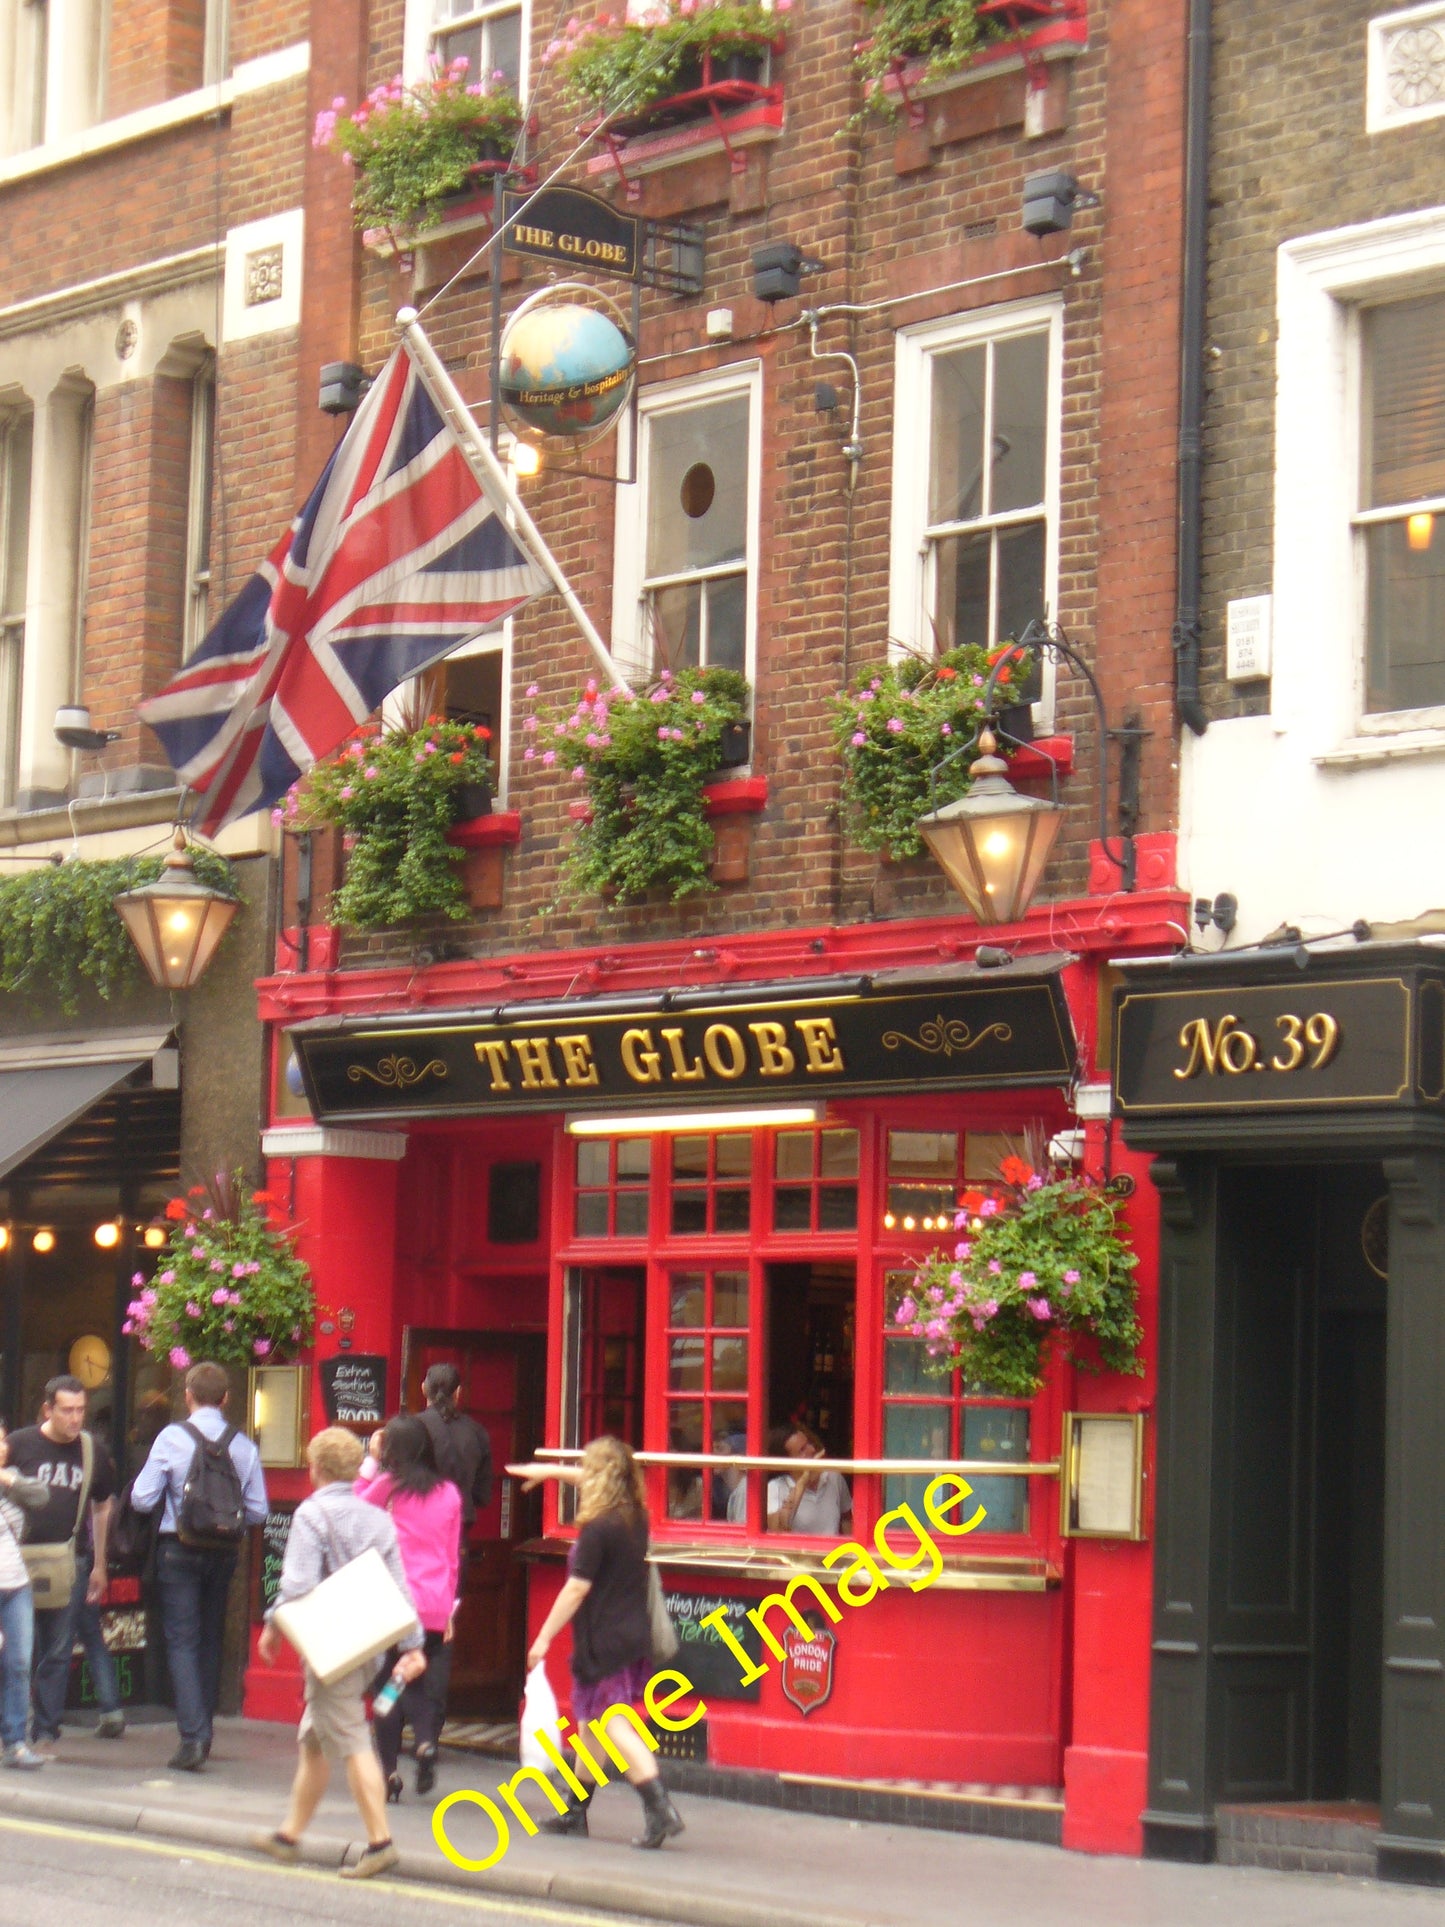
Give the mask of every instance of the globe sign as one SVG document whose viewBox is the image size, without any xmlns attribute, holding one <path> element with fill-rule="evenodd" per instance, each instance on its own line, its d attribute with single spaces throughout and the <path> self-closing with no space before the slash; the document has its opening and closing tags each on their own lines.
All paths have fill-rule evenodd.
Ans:
<svg viewBox="0 0 1445 1927">
<path fill-rule="evenodd" d="M 503 406 L 514 425 L 534 435 L 563 438 L 575 443 L 602 432 L 629 400 L 636 351 L 620 327 L 605 312 L 572 300 L 524 307 L 512 319 L 502 335 L 500 383 Z"/>
</svg>

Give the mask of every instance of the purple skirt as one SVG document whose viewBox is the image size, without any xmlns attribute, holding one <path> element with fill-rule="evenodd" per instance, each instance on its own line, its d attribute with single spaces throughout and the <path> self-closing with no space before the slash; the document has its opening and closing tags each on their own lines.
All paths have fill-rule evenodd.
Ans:
<svg viewBox="0 0 1445 1927">
<path fill-rule="evenodd" d="M 647 1660 L 639 1660 L 595 1682 L 584 1683 L 574 1677 L 572 1683 L 572 1703 L 574 1724 L 580 1728 L 584 1723 L 600 1717 L 610 1706 L 620 1703 L 630 1705 L 640 1704 L 654 1669 Z"/>
</svg>

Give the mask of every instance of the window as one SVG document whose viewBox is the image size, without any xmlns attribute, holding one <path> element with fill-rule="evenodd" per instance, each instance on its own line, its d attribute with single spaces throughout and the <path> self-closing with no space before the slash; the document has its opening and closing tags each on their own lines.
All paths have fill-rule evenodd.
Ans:
<svg viewBox="0 0 1445 1927">
<path fill-rule="evenodd" d="M 1057 539 L 1060 317 L 1056 306 L 1031 306 L 908 331 L 899 335 L 895 407 L 892 632 L 901 642 L 938 651 L 971 644 L 989 647 L 1046 614 L 1054 603 Z"/>
<path fill-rule="evenodd" d="M 676 1136 L 671 1141 L 672 1171 L 671 1200 L 671 1228 L 673 1235 L 747 1233 L 751 1225 L 752 1134 L 748 1132 L 729 1132 L 714 1136 Z"/>
<path fill-rule="evenodd" d="M 214 463 L 215 399 L 215 362 L 210 357 L 193 378 L 187 510 L 183 658 L 189 658 L 204 639 L 210 626 L 210 561 Z"/>
<path fill-rule="evenodd" d="M 18 770 L 20 685 L 24 648 L 33 428 L 32 411 L 16 409 L 0 417 L 0 807 L 10 807 L 14 802 Z"/>
<path fill-rule="evenodd" d="M 613 630 L 629 666 L 644 677 L 661 668 L 716 666 L 752 674 L 758 489 L 758 383 L 755 374 L 740 380 L 730 373 L 727 380 L 642 396 L 639 406 L 639 485 L 634 501 L 619 501 Z"/>
<path fill-rule="evenodd" d="M 512 0 L 492 0 L 492 4 L 475 4 L 475 0 L 436 0 L 429 48 L 439 66 L 444 67 L 459 57 L 468 60 L 468 78 L 488 90 L 494 86 L 522 94 L 524 82 L 524 52 L 523 9 Z"/>
<path fill-rule="evenodd" d="M 667 1375 L 667 1450 L 682 1453 L 742 1453 L 747 1451 L 749 1355 L 749 1278 L 746 1269 L 672 1271 L 668 1278 Z M 670 1467 L 667 1478 L 667 1517 L 746 1524 L 746 1475 L 688 1467 Z"/>
<path fill-rule="evenodd" d="M 0 152 L 16 153 L 81 132 L 101 119 L 109 9 L 102 0 L 72 0 L 60 6 L 53 0 L 0 0 Z"/>
<path fill-rule="evenodd" d="M 12 50 L 4 97 L 0 101 L 0 152 L 17 153 L 38 145 L 44 140 L 49 9 L 45 0 L 10 0 L 10 5 L 0 8 L 0 31 L 8 38 Z"/>
<path fill-rule="evenodd" d="M 774 1137 L 773 1230 L 778 1231 L 851 1231 L 857 1227 L 859 1154 L 858 1132 L 848 1128 L 831 1128 L 820 1130 L 781 1130 Z"/>
<path fill-rule="evenodd" d="M 1363 310 L 1360 317 L 1361 423 L 1360 508 L 1354 519 L 1365 577 L 1366 641 L 1366 710 L 1373 712 L 1445 707 L 1445 447 L 1445 294 L 1436 293 Z"/>
<path fill-rule="evenodd" d="M 651 1139 L 644 1137 L 619 1139 L 579 1139 L 576 1143 L 576 1189 L 574 1226 L 577 1237 L 644 1237 L 648 1229 L 648 1188 L 651 1165 Z"/>
<path fill-rule="evenodd" d="M 886 1277 L 884 1332 L 884 1458 L 1029 1461 L 1030 1408 L 1027 1402 L 993 1397 L 985 1386 L 968 1384 L 957 1370 L 939 1376 L 927 1352 L 927 1340 L 900 1334 L 894 1317 L 899 1303 L 915 1285 L 912 1271 L 894 1271 Z M 976 1499 L 987 1510 L 983 1531 L 1021 1533 L 1028 1531 L 1028 1481 L 1021 1477 L 970 1479 Z M 922 1513 L 927 1474 L 890 1474 L 884 1480 L 885 1510 L 906 1502 Z"/>
</svg>

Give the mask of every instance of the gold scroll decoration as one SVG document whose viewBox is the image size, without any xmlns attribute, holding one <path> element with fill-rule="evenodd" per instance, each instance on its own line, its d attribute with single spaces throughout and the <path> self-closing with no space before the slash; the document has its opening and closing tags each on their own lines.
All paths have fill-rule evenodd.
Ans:
<svg viewBox="0 0 1445 1927">
<path fill-rule="evenodd" d="M 447 1065 L 437 1057 L 420 1066 L 411 1057 L 393 1053 L 378 1060 L 374 1068 L 358 1063 L 351 1064 L 347 1070 L 348 1081 L 359 1083 L 365 1078 L 386 1089 L 406 1090 L 422 1083 L 429 1077 L 434 1076 L 440 1081 L 448 1076 Z"/>
<path fill-rule="evenodd" d="M 996 1037 L 1001 1043 L 1011 1042 L 1013 1034 L 1011 1026 L 1003 1022 L 993 1022 L 975 1034 L 966 1022 L 958 1018 L 947 1019 L 941 1015 L 922 1023 L 917 1038 L 896 1029 L 884 1033 L 881 1040 L 885 1049 L 894 1050 L 905 1044 L 927 1055 L 949 1057 L 965 1054 L 992 1037 Z"/>
</svg>

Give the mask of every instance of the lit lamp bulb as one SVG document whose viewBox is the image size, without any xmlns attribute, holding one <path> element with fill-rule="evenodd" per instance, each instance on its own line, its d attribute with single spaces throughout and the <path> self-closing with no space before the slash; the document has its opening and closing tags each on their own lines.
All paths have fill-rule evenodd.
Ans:
<svg viewBox="0 0 1445 1927">
<path fill-rule="evenodd" d="M 0 1224 L 0 1251 L 8 1250 L 11 1240 L 11 1236 L 9 1226 Z"/>
<path fill-rule="evenodd" d="M 1432 545 L 1434 514 L 1428 511 L 1413 513 L 1408 517 L 1406 526 L 1408 547 L 1412 552 L 1421 553 L 1428 552 Z"/>
<path fill-rule="evenodd" d="M 146 1249 L 157 1250 L 165 1246 L 167 1239 L 167 1232 L 163 1226 L 156 1224 L 151 1224 L 146 1227 L 143 1234 L 143 1241 Z"/>
<path fill-rule="evenodd" d="M 535 476 L 539 472 L 541 464 L 540 451 L 534 445 L 519 441 L 513 445 L 511 460 L 514 471 L 518 476 L 527 477 Z"/>
<path fill-rule="evenodd" d="M 39 1254 L 47 1254 L 55 1248 L 56 1239 L 54 1231 L 47 1228 L 41 1228 L 35 1232 L 32 1241 L 33 1249 Z"/>
<path fill-rule="evenodd" d="M 914 1217 L 910 1215 L 906 1215 L 903 1220 L 903 1228 L 907 1231 L 912 1231 L 916 1229 L 916 1221 Z"/>
<path fill-rule="evenodd" d="M 115 1249 L 120 1240 L 120 1227 L 113 1221 L 106 1221 L 96 1226 L 93 1235 L 95 1244 L 103 1250 Z"/>
<path fill-rule="evenodd" d="M 884 1228 L 890 1230 L 896 1227 L 897 1219 L 894 1213 L 890 1211 L 884 1214 L 883 1222 Z"/>
</svg>

